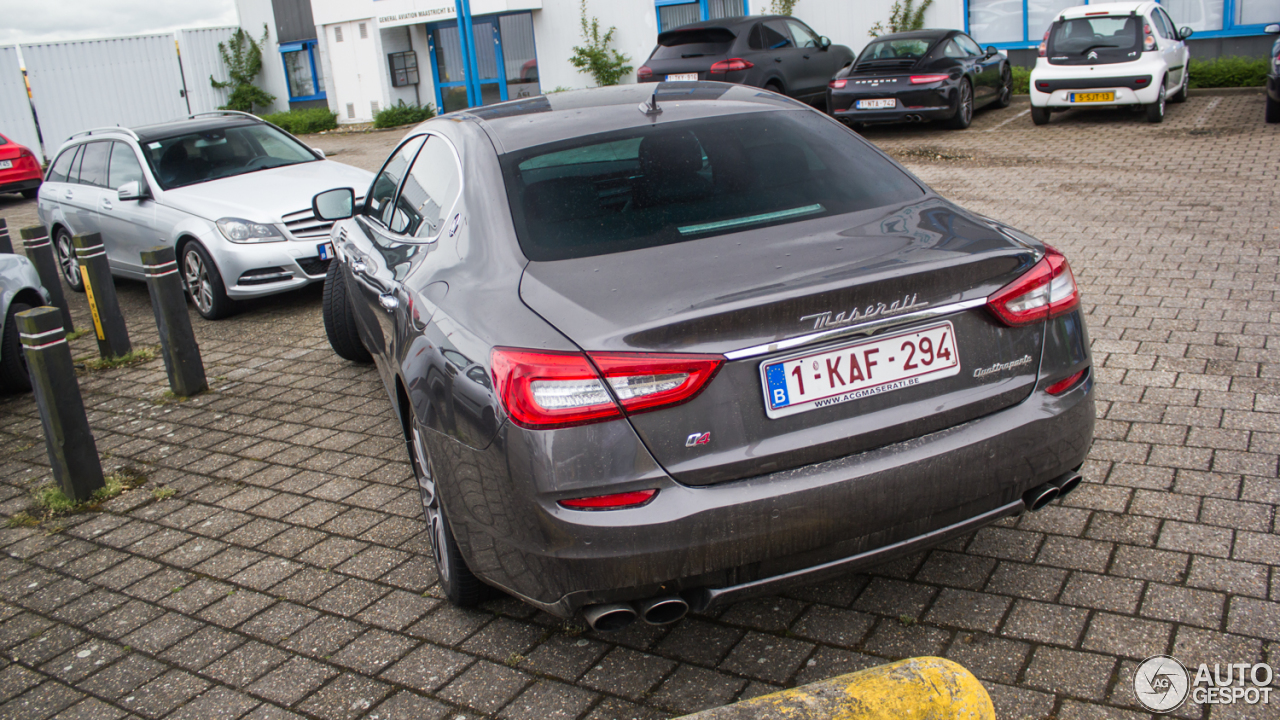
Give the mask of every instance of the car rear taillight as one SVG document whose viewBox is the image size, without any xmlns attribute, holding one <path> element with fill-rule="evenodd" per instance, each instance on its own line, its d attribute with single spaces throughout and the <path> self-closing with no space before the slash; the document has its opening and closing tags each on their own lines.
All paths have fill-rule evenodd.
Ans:
<svg viewBox="0 0 1280 720">
<path fill-rule="evenodd" d="M 1039 45 L 1038 50 L 1038 57 L 1045 57 L 1047 53 L 1047 45 L 1051 29 L 1046 32 L 1042 41 Z"/>
<path fill-rule="evenodd" d="M 995 315 L 1007 325 L 1018 326 L 1039 322 L 1068 312 L 1079 304 L 1079 291 L 1066 258 L 1056 250 L 1046 245 L 1047 254 L 1032 269 L 988 298 L 987 305 Z"/>
<path fill-rule="evenodd" d="M 632 353 L 576 353 L 539 351 L 497 347 L 492 353 L 491 366 L 499 396 L 512 421 L 523 427 L 541 429 L 581 425 L 618 418 L 625 413 L 638 413 L 687 402 L 697 395 L 714 376 L 724 362 L 723 356 Z"/>
<path fill-rule="evenodd" d="M 653 74 L 652 69 L 647 66 L 641 66 L 637 71 L 637 77 L 638 81 L 644 81 L 650 79 Z"/>
<path fill-rule="evenodd" d="M 738 58 L 733 58 L 714 63 L 710 68 L 709 72 L 712 74 L 724 74 L 730 72 L 742 71 L 754 67 L 754 64 L 744 59 Z"/>
<path fill-rule="evenodd" d="M 1083 369 L 1067 377 L 1050 385 L 1045 389 L 1048 394 L 1055 395 L 1060 395 L 1073 386 L 1085 375 L 1086 369 Z"/>
<path fill-rule="evenodd" d="M 578 498 L 558 501 L 561 506 L 572 509 L 585 510 L 609 510 L 640 506 L 648 503 L 657 493 L 656 489 L 644 490 Z"/>
<path fill-rule="evenodd" d="M 1144 24 L 1143 32 L 1144 34 L 1144 51 L 1152 51 L 1157 49 L 1156 39 L 1153 33 L 1150 25 Z"/>
<path fill-rule="evenodd" d="M 910 77 L 910 81 L 913 85 L 939 82 L 948 79 L 949 75 L 945 74 L 930 74 L 928 75 L 918 75 Z"/>
<path fill-rule="evenodd" d="M 843 89 L 847 84 L 847 79 L 836 79 L 829 81 L 828 86 L 834 89 Z"/>
</svg>

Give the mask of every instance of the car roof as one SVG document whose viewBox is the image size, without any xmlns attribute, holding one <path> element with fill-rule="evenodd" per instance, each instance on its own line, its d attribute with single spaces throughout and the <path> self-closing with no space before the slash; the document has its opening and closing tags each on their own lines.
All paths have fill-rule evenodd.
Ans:
<svg viewBox="0 0 1280 720">
<path fill-rule="evenodd" d="M 1155 3 L 1149 2 L 1125 2 L 1103 3 L 1075 6 L 1067 8 L 1058 13 L 1056 17 L 1069 18 L 1077 18 L 1097 14 L 1104 14 L 1122 15 L 1145 11 Z"/>
<path fill-rule="evenodd" d="M 773 15 L 751 15 L 747 16 L 736 16 L 696 22 L 683 25 L 664 31 L 659 35 L 688 30 L 708 28 L 719 28 L 731 30 L 738 30 L 747 25 L 770 19 L 797 19 L 789 16 Z"/>
<path fill-rule="evenodd" d="M 444 115 L 442 119 L 475 119 L 484 127 L 500 153 L 601 133 L 645 125 L 653 125 L 730 114 L 808 108 L 803 103 L 759 88 L 727 83 L 705 82 L 668 82 L 633 84 L 561 92 L 486 106 Z M 660 114 L 646 114 L 640 107 L 656 95 Z M 423 124 L 427 128 L 436 120 Z"/>
<path fill-rule="evenodd" d="M 132 128 L 141 142 L 185 134 L 256 124 L 263 124 L 261 120 L 252 119 L 238 115 L 233 116 L 219 116 L 199 117 L 141 126 Z"/>
<path fill-rule="evenodd" d="M 924 30 L 909 31 L 887 34 L 879 36 L 870 42 L 872 43 L 890 39 L 918 39 L 935 40 L 951 34 L 960 34 L 962 31 L 950 29 L 922 29 Z"/>
</svg>

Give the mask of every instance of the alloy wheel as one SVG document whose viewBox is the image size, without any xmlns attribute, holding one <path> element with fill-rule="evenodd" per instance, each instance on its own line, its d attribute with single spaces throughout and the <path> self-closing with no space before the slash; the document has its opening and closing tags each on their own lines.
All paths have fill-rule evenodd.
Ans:
<svg viewBox="0 0 1280 720">
<path fill-rule="evenodd" d="M 199 252 L 194 249 L 188 249 L 184 255 L 184 280 L 195 304 L 204 313 L 209 313 L 213 303 L 213 290 L 206 266 Z"/>
<path fill-rule="evenodd" d="M 960 111 L 964 117 L 965 125 L 972 121 L 973 107 L 972 91 L 967 83 L 962 83 L 961 88 Z"/>
<path fill-rule="evenodd" d="M 1012 73 L 1009 73 L 1001 88 L 1000 102 L 1006 105 L 1011 102 L 1012 94 L 1012 86 L 1013 84 Z"/>
<path fill-rule="evenodd" d="M 60 268 L 65 280 L 73 288 L 79 287 L 81 280 L 78 263 L 70 237 L 64 231 L 58 234 L 56 247 Z"/>
<path fill-rule="evenodd" d="M 420 492 L 432 553 L 441 581 L 446 583 L 450 580 L 451 572 L 448 555 L 444 550 L 447 541 L 444 536 L 445 530 L 441 508 L 430 461 L 421 432 L 415 425 L 412 431 L 412 453 L 414 470 Z"/>
</svg>

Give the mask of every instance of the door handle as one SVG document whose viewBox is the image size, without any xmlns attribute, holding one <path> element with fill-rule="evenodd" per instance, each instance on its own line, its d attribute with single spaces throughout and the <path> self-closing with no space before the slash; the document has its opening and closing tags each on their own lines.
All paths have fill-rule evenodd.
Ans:
<svg viewBox="0 0 1280 720">
<path fill-rule="evenodd" d="M 802 56 L 804 57 L 803 58 L 807 60 L 810 59 L 810 55 L 806 54 Z"/>
<path fill-rule="evenodd" d="M 65 193 L 64 197 L 69 200 L 73 198 L 73 192 L 69 189 L 68 189 L 64 191 Z"/>
<path fill-rule="evenodd" d="M 782 58 L 780 57 L 776 57 L 774 58 L 775 62 L 781 63 L 782 62 Z"/>
<path fill-rule="evenodd" d="M 399 307 L 400 303 L 399 299 L 394 294 L 381 294 L 378 299 L 381 306 L 388 311 L 393 311 Z"/>
<path fill-rule="evenodd" d="M 101 202 L 103 209 L 108 210 L 112 210 L 113 206 L 109 199 L 103 198 Z"/>
<path fill-rule="evenodd" d="M 357 260 L 351 264 L 351 268 L 354 273 L 362 274 L 367 274 L 368 269 L 366 264 L 362 261 Z"/>
</svg>

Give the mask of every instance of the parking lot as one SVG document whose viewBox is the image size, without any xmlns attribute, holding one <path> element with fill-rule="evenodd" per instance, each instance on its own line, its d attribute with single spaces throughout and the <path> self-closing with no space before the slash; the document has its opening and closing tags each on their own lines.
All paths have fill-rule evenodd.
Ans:
<svg viewBox="0 0 1280 720">
<path fill-rule="evenodd" d="M 86 513 L 0 530 L 0 717 L 5 718 L 590 718 L 668 718 L 914 655 L 952 657 L 983 679 L 1001 718 L 1142 718 L 1132 687 L 1133 670 L 1144 657 L 1167 652 L 1192 669 L 1197 663 L 1280 663 L 1280 479 L 1280 362 L 1280 277 L 1280 126 L 1264 126 L 1262 94 L 1194 95 L 1157 126 L 1131 111 L 1072 112 L 1034 128 L 1024 97 L 1007 109 L 980 112 L 967 132 L 922 126 L 867 129 L 865 135 L 945 196 L 1039 237 L 1068 255 L 1083 291 L 1098 380 L 1098 432 L 1081 488 L 1060 503 L 867 572 L 659 627 L 636 624 L 617 634 L 593 634 L 507 598 L 464 612 L 439 600 L 420 509 L 398 424 L 375 371 L 339 360 L 327 346 L 320 313 L 320 287 L 250 303 L 235 318 L 211 324 L 192 314 L 212 391 L 184 402 L 168 398 L 163 362 L 81 373 L 80 385 L 106 470 L 146 477 L 146 484 Z M 29 395 L 0 398 L 0 515 L 31 511 L 31 492 L 50 478 L 37 409 Z M 334 159 L 375 171 L 401 132 L 309 136 Z M 117 287 L 135 348 L 158 343 L 146 286 L 121 280 Z M 1175 718 L 1277 717 L 1279 697 L 1268 707 L 1183 705 Z M 12 229 L 36 223 L 35 202 L 0 195 L 0 213 Z M 85 296 L 71 293 L 78 328 L 91 326 Z M 92 335 L 71 342 L 75 357 L 97 357 Z"/>
</svg>

